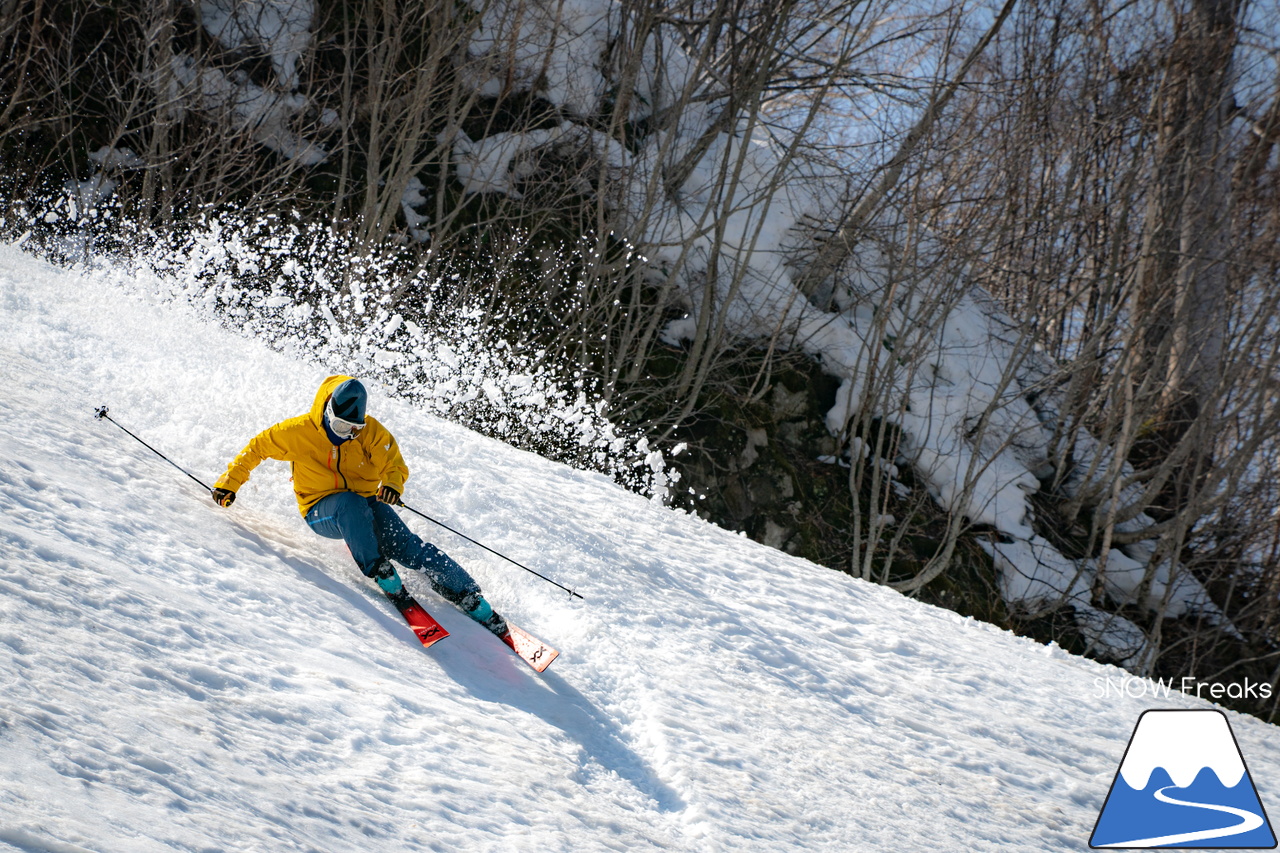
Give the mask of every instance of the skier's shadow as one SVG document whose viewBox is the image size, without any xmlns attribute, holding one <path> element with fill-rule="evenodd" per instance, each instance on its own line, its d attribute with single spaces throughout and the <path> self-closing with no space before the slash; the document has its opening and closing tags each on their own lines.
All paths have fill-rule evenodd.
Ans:
<svg viewBox="0 0 1280 853">
<path fill-rule="evenodd" d="M 653 801 L 660 812 L 682 811 L 686 802 L 623 740 L 618 723 L 601 710 L 585 695 L 561 676 L 549 670 L 539 675 L 534 674 L 495 638 L 459 614 L 463 624 L 456 623 L 451 614 L 445 614 L 446 628 L 456 634 L 429 650 L 445 671 L 479 700 L 507 705 L 534 716 L 562 731 L 582 748 L 579 760 L 580 781 L 586 781 L 593 771 L 593 765 L 603 771 L 614 773 Z"/>
<path fill-rule="evenodd" d="M 260 532 L 254 525 L 263 526 L 261 521 L 247 522 L 243 519 L 237 519 L 233 528 L 236 533 L 253 544 L 261 552 L 274 554 L 283 566 L 293 570 L 299 578 L 324 591 L 341 599 L 353 608 L 382 625 L 392 634 L 401 633 L 405 630 L 405 621 L 388 606 L 361 592 L 317 566 L 311 556 L 295 551 L 299 543 L 289 537 L 292 532 L 282 529 L 272 530 L 268 533 Z M 415 649 L 422 649 L 411 633 L 407 637 Z"/>
<path fill-rule="evenodd" d="M 582 782 L 591 777 L 593 765 L 606 772 L 613 772 L 655 802 L 658 811 L 673 812 L 685 808 L 685 801 L 624 741 L 619 724 L 564 678 L 550 670 L 537 676 L 495 637 L 437 597 L 420 591 L 420 579 L 409 580 L 412 590 L 452 635 L 426 651 L 389 606 L 375 601 L 315 565 L 310 555 L 293 552 L 300 543 L 284 528 L 260 530 L 262 523 L 247 523 L 247 518 L 236 525 L 239 533 L 263 551 L 273 553 L 300 578 L 336 596 L 384 626 L 389 633 L 402 635 L 408 652 L 429 655 L 453 679 L 479 700 L 507 705 L 534 716 L 559 729 L 582 747 L 578 769 Z"/>
</svg>

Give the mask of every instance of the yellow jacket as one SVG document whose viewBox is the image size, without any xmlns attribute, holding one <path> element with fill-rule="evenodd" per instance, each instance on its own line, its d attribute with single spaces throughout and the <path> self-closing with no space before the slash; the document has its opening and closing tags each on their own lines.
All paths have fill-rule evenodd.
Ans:
<svg viewBox="0 0 1280 853">
<path fill-rule="evenodd" d="M 339 445 L 333 445 L 326 434 L 322 420 L 325 406 L 334 388 L 351 377 L 336 374 L 327 378 L 318 389 L 310 413 L 282 421 L 256 435 L 229 465 L 227 471 L 214 486 L 236 492 L 250 477 L 252 471 L 266 458 L 290 462 L 292 466 L 292 482 L 299 509 L 304 516 L 315 503 L 334 492 L 351 491 L 366 497 L 375 495 L 380 485 L 388 485 L 402 494 L 409 473 L 394 437 L 374 418 L 366 416 L 366 426 L 354 438 Z"/>
</svg>

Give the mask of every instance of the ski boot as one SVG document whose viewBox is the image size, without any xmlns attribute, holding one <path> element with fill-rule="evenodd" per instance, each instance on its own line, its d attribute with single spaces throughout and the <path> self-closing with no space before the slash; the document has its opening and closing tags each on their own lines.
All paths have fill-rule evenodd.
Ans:
<svg viewBox="0 0 1280 853">
<path fill-rule="evenodd" d="M 500 638 L 504 637 L 508 632 L 506 621 L 494 610 L 481 593 L 477 591 L 465 594 L 458 605 L 468 616 L 482 625 Z"/>
<path fill-rule="evenodd" d="M 415 602 L 405 589 L 403 583 L 391 561 L 382 558 L 373 566 L 368 575 L 379 587 L 394 606 L 401 610 Z"/>
</svg>

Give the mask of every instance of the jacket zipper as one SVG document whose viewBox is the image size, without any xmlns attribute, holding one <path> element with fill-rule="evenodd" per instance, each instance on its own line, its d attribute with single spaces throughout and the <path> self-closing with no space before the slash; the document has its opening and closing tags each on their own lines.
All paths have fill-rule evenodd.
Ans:
<svg viewBox="0 0 1280 853">
<path fill-rule="evenodd" d="M 341 461 L 341 445 L 337 445 L 335 448 L 336 459 L 335 468 L 335 489 L 338 484 L 338 478 L 341 477 L 342 485 L 343 490 L 350 490 L 345 475 L 340 471 Z"/>
</svg>

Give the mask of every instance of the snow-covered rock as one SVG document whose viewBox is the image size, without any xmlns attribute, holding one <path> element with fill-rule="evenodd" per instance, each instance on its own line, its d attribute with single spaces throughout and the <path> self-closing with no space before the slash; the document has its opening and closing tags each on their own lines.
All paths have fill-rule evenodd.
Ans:
<svg viewBox="0 0 1280 853">
<path fill-rule="evenodd" d="M 473 4 L 480 19 L 468 52 L 472 85 L 487 95 L 507 88 L 539 94 L 575 120 L 602 115 L 606 94 L 652 124 L 621 160 L 597 147 L 596 156 L 618 170 L 608 199 L 623 233 L 649 259 L 654 276 L 683 292 L 689 314 L 664 328 L 661 339 L 672 344 L 695 338 L 703 324 L 718 323 L 732 336 L 775 340 L 815 356 L 842 384 L 826 422 L 833 435 L 844 436 L 852 418 L 867 410 L 902 429 L 901 453 L 944 508 L 977 524 L 988 525 L 1024 547 L 1003 551 L 1002 563 L 1056 587 L 1071 587 L 1075 577 L 1066 558 L 1036 559 L 1054 549 L 1036 534 L 1029 497 L 1054 475 L 1067 496 L 1079 496 L 1130 471 L 1084 430 L 1060 430 L 1075 442 L 1069 453 L 1051 445 L 1062 414 L 1043 359 L 990 295 L 949 265 L 920 228 L 912 229 L 916 255 L 909 264 L 893 257 L 894 210 L 883 211 L 849 269 L 821 287 L 832 299 L 812 300 L 795 283 L 813 249 L 809 222 L 838 221 L 844 178 L 795 158 L 793 145 L 763 124 L 743 118 L 722 127 L 717 124 L 728 94 L 715 79 L 704 79 L 676 29 L 659 20 L 650 27 L 634 27 L 621 5 L 603 0 L 504 0 Z M 506 132 L 455 147 L 459 178 L 468 190 L 516 194 L 523 154 L 571 131 Z M 1213 609 L 1206 592 L 1185 570 L 1152 587 L 1151 605 L 1160 591 L 1160 613 L 1170 616 Z M 1142 531 L 1153 521 L 1139 512 L 1116 527 L 1127 532 Z M 1153 547 L 1141 543 L 1124 548 L 1129 558 L 1155 559 Z M 1141 486 L 1129 486 L 1115 509 L 1125 509 L 1141 498 Z M 1012 603 L 1024 603 L 1023 589 L 1006 584 Z M 1055 471 L 1051 459 L 1070 459 L 1069 470 Z M 587 149 L 599 143 L 599 134 L 579 137 Z M 1108 635 L 1083 616 L 1086 632 Z M 704 305 L 714 306 L 715 317 L 698 316 Z M 1173 583 L 1173 608 L 1162 593 Z M 882 246 L 872 234 L 878 230 L 888 235 Z M 1107 583 L 1123 585 L 1127 570 Z"/>
</svg>

